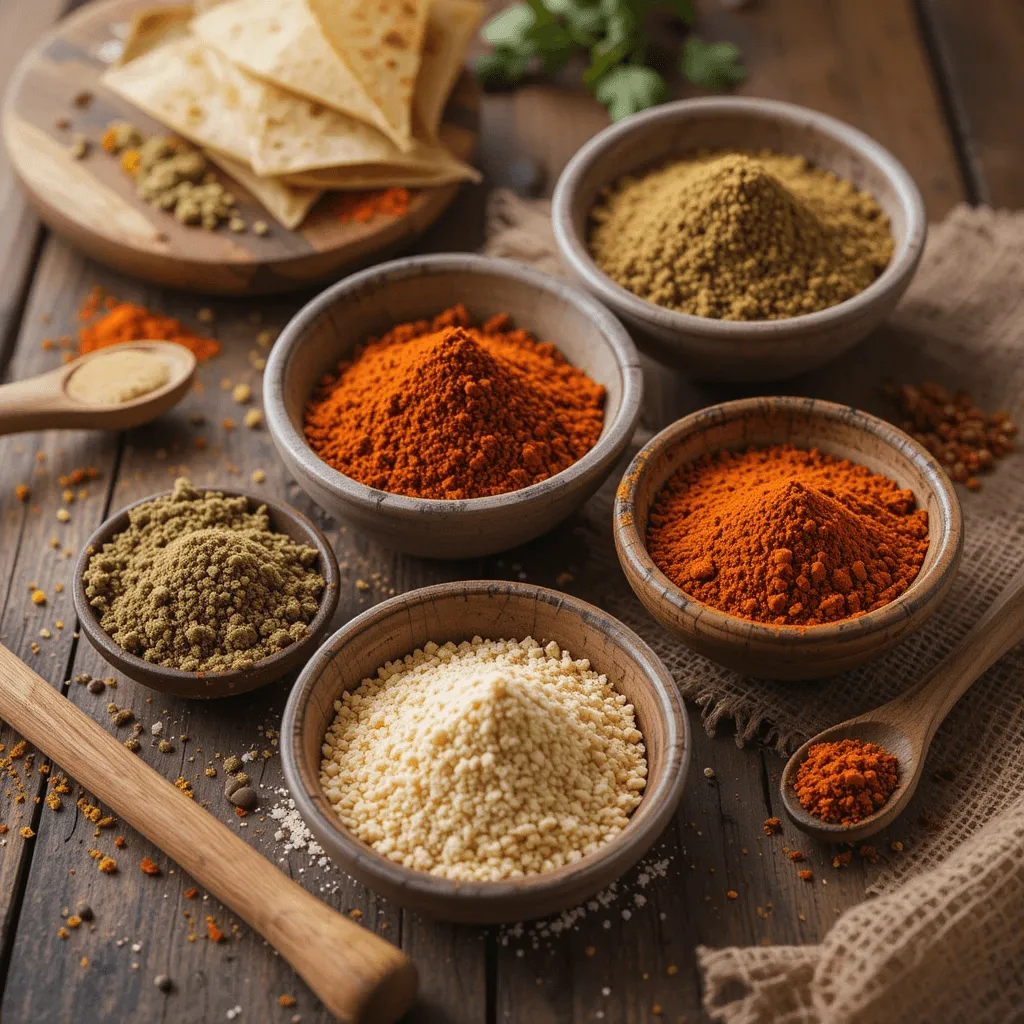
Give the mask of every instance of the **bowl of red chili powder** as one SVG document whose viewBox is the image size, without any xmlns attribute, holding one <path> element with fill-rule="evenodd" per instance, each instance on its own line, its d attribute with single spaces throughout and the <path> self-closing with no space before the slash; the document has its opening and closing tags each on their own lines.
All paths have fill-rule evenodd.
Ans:
<svg viewBox="0 0 1024 1024">
<path fill-rule="evenodd" d="M 451 558 L 478 557 L 517 546 L 549 530 L 577 510 L 607 478 L 630 441 L 639 413 L 642 382 L 638 353 L 624 328 L 603 306 L 573 286 L 508 261 L 463 254 L 407 257 L 355 274 L 321 293 L 291 321 L 273 348 L 263 381 L 267 425 L 282 458 L 302 488 L 324 509 L 389 547 L 422 557 Z"/>
<path fill-rule="evenodd" d="M 669 425 L 638 453 L 618 486 L 613 526 L 619 560 L 632 588 L 651 614 L 695 651 L 744 674 L 781 679 L 805 679 L 831 675 L 868 662 L 920 627 L 938 606 L 953 582 L 963 545 L 963 520 L 953 485 L 933 457 L 907 434 L 866 412 L 824 401 L 792 397 L 744 399 L 709 407 Z"/>
</svg>

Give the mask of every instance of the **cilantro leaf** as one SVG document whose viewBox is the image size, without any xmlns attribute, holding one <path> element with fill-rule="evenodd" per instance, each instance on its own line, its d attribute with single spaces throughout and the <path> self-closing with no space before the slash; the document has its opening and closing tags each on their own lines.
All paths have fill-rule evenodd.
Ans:
<svg viewBox="0 0 1024 1024">
<path fill-rule="evenodd" d="M 745 80 L 746 72 L 743 66 L 739 49 L 734 44 L 727 42 L 707 43 L 694 36 L 690 36 L 685 41 L 682 49 L 680 61 L 680 70 L 689 81 L 708 90 L 723 90 L 741 83 Z"/>
<path fill-rule="evenodd" d="M 530 60 L 529 55 L 504 47 L 499 47 L 492 51 L 482 54 L 477 58 L 475 67 L 477 75 L 485 88 L 507 88 L 519 82 L 525 74 Z"/>
<path fill-rule="evenodd" d="M 535 13 L 527 3 L 519 3 L 503 11 L 488 21 L 481 30 L 482 37 L 496 48 L 505 48 L 527 52 L 532 52 L 529 34 L 536 20 Z"/>
<path fill-rule="evenodd" d="M 664 101 L 668 95 L 667 85 L 661 75 L 645 65 L 618 65 L 607 71 L 596 83 L 595 94 L 598 100 L 606 106 L 613 120 L 618 120 Z"/>
</svg>

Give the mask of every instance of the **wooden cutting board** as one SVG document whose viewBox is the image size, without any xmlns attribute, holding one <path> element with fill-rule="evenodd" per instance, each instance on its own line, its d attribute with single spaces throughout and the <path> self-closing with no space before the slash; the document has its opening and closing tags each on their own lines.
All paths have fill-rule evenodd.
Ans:
<svg viewBox="0 0 1024 1024">
<path fill-rule="evenodd" d="M 133 182 L 121 169 L 118 160 L 102 150 L 98 142 L 109 121 L 125 118 L 146 134 L 168 134 L 167 128 L 100 86 L 100 75 L 117 55 L 132 12 L 152 5 L 151 0 L 96 0 L 61 22 L 28 53 L 13 76 L 4 109 L 3 132 L 8 155 L 34 207 L 46 225 L 97 260 L 123 273 L 164 285 L 198 292 L 239 295 L 281 292 L 305 287 L 400 251 L 436 221 L 458 193 L 458 184 L 415 190 L 407 217 L 377 217 L 367 224 L 342 224 L 337 214 L 340 193 L 325 193 L 299 229 L 289 231 L 272 219 L 240 185 L 225 176 L 247 224 L 263 218 L 272 228 L 267 236 L 183 226 L 169 214 L 138 199 Z M 470 74 L 463 74 L 445 111 L 449 145 L 460 158 L 471 162 L 477 145 L 479 92 Z M 76 132 L 90 139 L 89 153 L 79 161 L 71 156 L 69 146 Z"/>
</svg>

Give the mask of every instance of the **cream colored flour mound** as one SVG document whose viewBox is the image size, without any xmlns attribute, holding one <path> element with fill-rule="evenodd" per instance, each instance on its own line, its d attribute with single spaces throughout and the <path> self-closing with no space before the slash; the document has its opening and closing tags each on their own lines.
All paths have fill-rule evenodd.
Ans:
<svg viewBox="0 0 1024 1024">
<path fill-rule="evenodd" d="M 403 660 L 389 663 L 335 703 L 336 717 L 324 740 L 320 782 L 340 819 L 357 837 L 398 864 L 456 880 L 497 880 L 547 872 L 580 859 L 622 831 L 641 798 L 647 775 L 645 748 L 635 722 L 633 706 L 584 660 L 574 660 L 553 641 L 543 649 L 533 640 L 475 640 L 458 645 L 429 643 Z"/>
<path fill-rule="evenodd" d="M 156 353 L 137 349 L 126 349 L 120 352 L 115 345 L 108 351 L 89 360 L 73 373 L 67 384 L 68 393 L 83 403 L 100 406 L 123 404 L 162 388 L 170 379 L 170 370 L 165 359 Z"/>
</svg>

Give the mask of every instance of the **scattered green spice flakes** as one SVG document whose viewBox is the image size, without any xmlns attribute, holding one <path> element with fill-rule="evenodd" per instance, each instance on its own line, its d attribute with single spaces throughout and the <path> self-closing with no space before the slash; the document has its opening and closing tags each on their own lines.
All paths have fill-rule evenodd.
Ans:
<svg viewBox="0 0 1024 1024">
<path fill-rule="evenodd" d="M 90 558 L 84 577 L 86 594 L 104 629 L 120 647 L 152 663 L 192 672 L 243 669 L 307 636 L 309 623 L 317 613 L 325 580 L 314 568 L 318 552 L 272 530 L 265 506 L 250 512 L 248 499 L 195 490 L 188 481 L 180 478 L 171 494 L 131 509 L 129 526 Z"/>
<path fill-rule="evenodd" d="M 648 27 L 655 9 L 666 9 L 687 29 L 692 28 L 696 14 L 690 0 L 535 0 L 527 0 L 503 10 L 485 24 L 480 34 L 493 48 L 479 57 L 475 68 L 480 79 L 488 87 L 511 87 L 536 70 L 550 76 L 564 67 L 578 50 L 587 52 L 590 60 L 582 79 L 608 109 L 613 119 L 619 119 L 668 99 L 668 87 L 660 74 L 645 63 L 651 49 Z M 738 49 L 731 43 L 708 43 L 689 35 L 680 54 L 679 69 L 692 82 L 704 88 L 718 90 L 738 84 L 745 76 Z"/>
<path fill-rule="evenodd" d="M 243 764 L 240 758 L 234 755 L 231 755 L 224 759 L 223 766 L 226 773 L 233 774 L 242 768 Z"/>
</svg>

